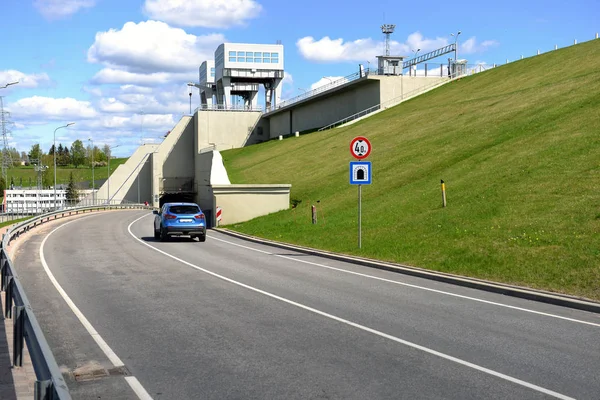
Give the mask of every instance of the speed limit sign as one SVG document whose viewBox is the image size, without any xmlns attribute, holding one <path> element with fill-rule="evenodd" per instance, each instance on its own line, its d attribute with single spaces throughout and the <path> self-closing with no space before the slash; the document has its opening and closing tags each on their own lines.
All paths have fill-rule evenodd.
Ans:
<svg viewBox="0 0 600 400">
<path fill-rule="evenodd" d="M 350 148 L 351 153 L 353 157 L 360 160 L 366 158 L 370 154 L 371 150 L 371 145 L 368 139 L 360 136 L 355 138 L 351 141 Z"/>
</svg>

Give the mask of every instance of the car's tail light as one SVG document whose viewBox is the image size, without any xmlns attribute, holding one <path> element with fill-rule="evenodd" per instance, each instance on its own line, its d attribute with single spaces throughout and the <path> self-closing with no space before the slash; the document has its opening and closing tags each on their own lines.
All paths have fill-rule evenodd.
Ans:
<svg viewBox="0 0 600 400">
<path fill-rule="evenodd" d="M 176 219 L 177 217 L 175 215 L 169 214 L 165 214 L 165 218 L 168 219 Z"/>
<path fill-rule="evenodd" d="M 200 215 L 195 215 L 195 219 L 200 219 L 198 220 L 204 221 L 205 219 L 205 215 L 203 214 L 198 214 Z"/>
</svg>

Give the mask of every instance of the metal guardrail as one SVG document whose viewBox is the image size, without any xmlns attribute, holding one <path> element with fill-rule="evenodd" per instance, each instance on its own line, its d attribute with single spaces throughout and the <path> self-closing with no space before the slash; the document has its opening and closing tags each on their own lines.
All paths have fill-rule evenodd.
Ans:
<svg viewBox="0 0 600 400">
<path fill-rule="evenodd" d="M 72 399 L 65 381 L 42 331 L 9 256 L 6 250 L 11 241 L 32 228 L 55 219 L 61 216 L 90 212 L 95 210 L 102 211 L 108 209 L 151 209 L 140 204 L 132 205 L 104 205 L 80 207 L 51 212 L 30 219 L 16 225 L 8 230 L 2 237 L 0 252 L 0 274 L 1 290 L 5 292 L 4 315 L 8 318 L 13 318 L 14 323 L 13 348 L 13 366 L 22 366 L 24 342 L 26 342 L 36 376 L 34 395 L 34 400 L 68 400 Z"/>
</svg>

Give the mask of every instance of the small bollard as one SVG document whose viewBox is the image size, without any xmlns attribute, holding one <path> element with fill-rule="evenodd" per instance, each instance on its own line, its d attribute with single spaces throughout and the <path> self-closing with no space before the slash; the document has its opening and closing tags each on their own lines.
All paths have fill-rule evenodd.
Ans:
<svg viewBox="0 0 600 400">
<path fill-rule="evenodd" d="M 447 203 L 446 202 L 446 195 L 445 184 L 444 180 L 441 180 L 442 199 L 442 204 L 445 209 Z"/>
<path fill-rule="evenodd" d="M 299 137 L 300 135 L 299 131 L 296 131 L 295 133 L 295 137 Z"/>
<path fill-rule="evenodd" d="M 312 224 L 316 224 L 317 223 L 317 219 L 316 206 L 314 205 L 311 206 L 312 218 Z"/>
<path fill-rule="evenodd" d="M 280 141 L 283 140 L 283 136 L 281 135 L 279 135 L 279 139 Z"/>
</svg>

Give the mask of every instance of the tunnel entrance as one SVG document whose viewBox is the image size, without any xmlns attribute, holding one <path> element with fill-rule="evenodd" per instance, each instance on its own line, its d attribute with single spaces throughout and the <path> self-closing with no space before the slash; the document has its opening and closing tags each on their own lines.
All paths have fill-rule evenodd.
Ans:
<svg viewBox="0 0 600 400">
<path fill-rule="evenodd" d="M 163 204 L 173 202 L 194 202 L 194 194 L 192 193 L 166 193 L 162 194 L 159 200 L 159 207 L 163 207 Z"/>
</svg>

